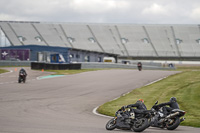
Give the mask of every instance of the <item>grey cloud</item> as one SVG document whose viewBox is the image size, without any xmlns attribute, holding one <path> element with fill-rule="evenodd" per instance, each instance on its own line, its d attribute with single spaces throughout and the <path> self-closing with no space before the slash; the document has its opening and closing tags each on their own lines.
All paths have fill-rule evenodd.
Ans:
<svg viewBox="0 0 200 133">
<path fill-rule="evenodd" d="M 0 20 L 10 20 L 33 21 L 70 22 L 81 22 L 104 23 L 143 23 L 166 24 L 170 23 L 173 24 L 200 24 L 200 17 L 198 17 L 200 14 L 200 0 L 138 0 L 33 0 L 0 0 Z"/>
</svg>

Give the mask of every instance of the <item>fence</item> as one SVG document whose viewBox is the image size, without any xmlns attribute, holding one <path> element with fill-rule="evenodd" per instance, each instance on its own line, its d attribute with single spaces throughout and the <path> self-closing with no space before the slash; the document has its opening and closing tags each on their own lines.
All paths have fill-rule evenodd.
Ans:
<svg viewBox="0 0 200 133">
<path fill-rule="evenodd" d="M 30 66 L 31 65 L 31 61 L 0 61 L 0 66 Z"/>
<path fill-rule="evenodd" d="M 68 64 L 60 63 L 62 64 L 54 63 L 37 62 L 23 61 L 0 61 L 0 66 L 27 66 L 32 68 L 33 69 L 54 69 L 58 70 L 75 69 L 92 69 L 96 68 L 100 69 L 107 68 L 114 68 L 131 69 L 137 69 L 137 65 L 135 64 L 128 65 L 124 64 L 114 63 L 106 63 L 100 62 L 102 63 L 90 62 L 84 62 Z M 150 70 L 171 70 L 176 68 L 174 67 L 166 67 L 151 65 L 147 65 L 143 64 L 143 69 Z"/>
</svg>

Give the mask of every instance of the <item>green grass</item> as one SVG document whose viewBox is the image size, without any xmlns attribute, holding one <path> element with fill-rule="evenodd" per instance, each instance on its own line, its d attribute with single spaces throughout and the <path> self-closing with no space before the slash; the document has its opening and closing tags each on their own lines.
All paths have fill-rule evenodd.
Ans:
<svg viewBox="0 0 200 133">
<path fill-rule="evenodd" d="M 194 68 L 187 68 L 181 67 L 183 68 L 178 68 L 178 70 L 182 70 L 184 72 L 170 76 L 167 78 L 153 84 L 140 88 L 134 90 L 128 94 L 124 96 L 121 96 L 119 99 L 108 102 L 99 107 L 97 111 L 102 114 L 108 115 L 110 116 L 114 116 L 114 113 L 122 106 L 135 103 L 140 98 L 144 99 L 146 105 L 149 110 L 155 102 L 155 101 L 159 100 L 159 103 L 166 102 L 168 102 L 171 96 L 172 97 L 173 96 L 177 98 L 180 108 L 181 109 L 186 111 L 187 112 L 185 116 L 186 120 L 185 121 L 181 123 L 181 125 L 197 127 L 200 127 L 200 71 L 196 71 L 192 71 Z M 200 67 L 196 67 L 195 66 L 195 70 L 200 70 Z"/>
<path fill-rule="evenodd" d="M 0 75 L 1 73 L 10 72 L 4 69 L 0 69 Z"/>
</svg>

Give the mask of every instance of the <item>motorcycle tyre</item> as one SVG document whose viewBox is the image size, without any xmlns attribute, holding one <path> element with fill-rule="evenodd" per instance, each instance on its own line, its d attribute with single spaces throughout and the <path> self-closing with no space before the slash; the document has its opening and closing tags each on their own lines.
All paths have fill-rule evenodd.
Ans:
<svg viewBox="0 0 200 133">
<path fill-rule="evenodd" d="M 145 130 L 147 127 L 148 129 L 149 124 L 148 120 L 146 118 L 142 118 L 144 119 L 144 122 L 140 128 L 136 128 L 134 124 L 131 128 L 132 131 L 137 132 L 141 132 Z"/>
<path fill-rule="evenodd" d="M 115 118 L 113 118 L 107 122 L 106 127 L 107 130 L 114 130 L 116 127 L 116 122 Z M 111 123 L 115 123 L 113 124 L 111 125 Z M 111 126 L 109 126 L 110 124 Z"/>
<path fill-rule="evenodd" d="M 138 67 L 138 70 L 141 71 L 143 69 L 140 67 Z"/>
<path fill-rule="evenodd" d="M 169 126 L 170 125 L 166 124 L 166 128 L 169 130 L 173 130 L 177 128 L 179 126 L 180 122 L 180 118 L 178 117 L 174 118 L 176 119 L 173 125 Z"/>
<path fill-rule="evenodd" d="M 151 126 L 151 120 L 150 119 L 146 120 L 148 121 L 147 128 Z"/>
<path fill-rule="evenodd" d="M 19 77 L 18 82 L 19 83 L 21 83 L 21 79 Z"/>
</svg>

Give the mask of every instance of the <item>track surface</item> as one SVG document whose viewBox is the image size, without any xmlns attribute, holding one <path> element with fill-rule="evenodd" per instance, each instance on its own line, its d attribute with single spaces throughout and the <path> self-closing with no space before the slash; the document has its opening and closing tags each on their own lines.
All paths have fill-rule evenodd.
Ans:
<svg viewBox="0 0 200 133">
<path fill-rule="evenodd" d="M 102 104 L 134 89 L 140 87 L 158 79 L 175 73 L 174 71 L 157 71 L 145 70 L 140 72 L 136 70 L 106 70 L 81 73 L 82 74 L 69 75 L 62 77 L 52 78 L 40 80 L 36 80 L 36 77 L 44 75 L 48 75 L 48 73 L 39 71 L 33 71 L 28 68 L 26 68 L 28 75 L 26 84 L 18 84 L 17 81 L 18 72 L 13 68 L 7 68 L 13 72 L 0 75 L 0 133 L 118 133 L 131 132 L 129 131 L 118 130 L 108 131 L 105 129 L 105 125 L 109 119 L 109 118 L 98 116 L 92 113 L 92 110 L 96 107 Z M 189 133 L 200 132 L 199 128 L 184 127 L 180 125 L 176 130 L 170 132 Z M 170 131 L 156 128 L 149 128 L 144 131 L 144 133 L 166 133 Z"/>
</svg>

